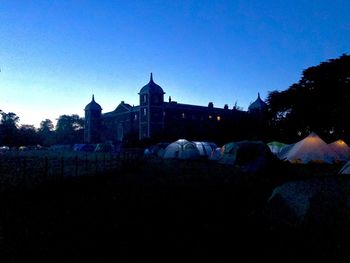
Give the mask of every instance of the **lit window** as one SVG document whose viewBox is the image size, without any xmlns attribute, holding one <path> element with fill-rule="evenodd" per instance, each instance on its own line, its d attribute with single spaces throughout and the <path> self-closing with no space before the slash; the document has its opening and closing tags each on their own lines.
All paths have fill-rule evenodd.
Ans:
<svg viewBox="0 0 350 263">
<path fill-rule="evenodd" d="M 217 116 L 217 121 L 220 121 L 221 120 L 221 116 Z"/>
<path fill-rule="evenodd" d="M 147 114 L 147 109 L 145 107 L 143 110 L 143 115 L 146 116 Z"/>
<path fill-rule="evenodd" d="M 208 119 L 212 119 L 212 116 L 211 115 L 207 116 L 210 118 Z"/>
<path fill-rule="evenodd" d="M 185 113 L 182 113 L 182 118 L 185 119 Z"/>
<path fill-rule="evenodd" d="M 134 115 L 134 120 L 137 120 L 137 114 Z"/>
</svg>

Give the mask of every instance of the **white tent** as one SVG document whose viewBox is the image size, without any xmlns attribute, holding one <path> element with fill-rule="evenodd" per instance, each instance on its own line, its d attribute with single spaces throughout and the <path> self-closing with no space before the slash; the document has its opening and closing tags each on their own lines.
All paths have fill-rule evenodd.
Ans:
<svg viewBox="0 0 350 263">
<path fill-rule="evenodd" d="M 339 173 L 340 174 L 345 174 L 350 175 L 350 161 L 348 161 L 342 168 Z"/>
<path fill-rule="evenodd" d="M 337 160 L 342 161 L 346 161 L 350 160 L 350 147 L 342 140 L 338 140 L 334 142 L 329 144 L 329 146 L 337 155 L 339 159 Z"/>
<path fill-rule="evenodd" d="M 284 146 L 277 155 L 277 156 L 280 160 L 284 160 L 286 157 L 286 156 L 291 148 L 294 148 L 292 147 L 296 144 L 288 144 Z"/>
<path fill-rule="evenodd" d="M 179 159 L 195 159 L 199 157 L 200 155 L 198 150 L 195 144 L 191 142 L 184 139 L 180 139 L 170 144 L 166 147 L 165 152 L 163 158 L 168 159 L 172 158 Z"/>
<path fill-rule="evenodd" d="M 209 158 L 211 155 L 212 151 L 216 149 L 217 147 L 218 146 L 214 143 L 209 142 L 205 142 L 193 141 L 193 142 L 196 146 L 198 150 L 201 157 L 204 157 Z"/>
<path fill-rule="evenodd" d="M 286 146 L 288 145 L 280 142 L 274 141 L 272 142 L 267 143 L 268 146 L 273 154 L 278 155 L 285 146 Z"/>
<path fill-rule="evenodd" d="M 338 159 L 337 154 L 319 137 L 316 133 L 312 133 L 302 140 L 296 143 L 286 154 L 284 159 L 289 161 L 293 163 L 307 163 L 311 162 L 328 163 L 332 163 Z"/>
</svg>

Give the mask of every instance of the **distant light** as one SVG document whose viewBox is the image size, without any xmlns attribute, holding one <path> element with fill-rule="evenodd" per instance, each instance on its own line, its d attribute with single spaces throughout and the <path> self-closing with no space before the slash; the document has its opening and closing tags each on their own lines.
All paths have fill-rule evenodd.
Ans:
<svg viewBox="0 0 350 263">
<path fill-rule="evenodd" d="M 210 115 L 207 117 L 210 119 L 212 119 L 212 116 Z"/>
<path fill-rule="evenodd" d="M 217 116 L 217 121 L 220 121 L 221 120 L 221 116 Z"/>
</svg>

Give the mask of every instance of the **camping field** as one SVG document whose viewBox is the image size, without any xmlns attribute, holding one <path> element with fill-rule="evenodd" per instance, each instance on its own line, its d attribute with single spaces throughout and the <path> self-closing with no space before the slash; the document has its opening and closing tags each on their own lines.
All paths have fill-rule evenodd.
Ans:
<svg viewBox="0 0 350 263">
<path fill-rule="evenodd" d="M 347 221 L 347 214 L 343 213 L 338 225 L 313 225 L 309 223 L 302 226 L 288 226 L 278 224 L 270 220 L 265 206 L 275 186 L 293 180 L 336 177 L 341 165 L 293 165 L 279 162 L 258 174 L 245 174 L 235 167 L 202 160 L 190 161 L 149 159 L 130 159 L 117 169 L 106 171 L 100 170 L 96 173 L 64 177 L 59 180 L 44 180 L 37 184 L 26 187 L 14 187 L 1 191 L 0 196 L 2 211 L 0 219 L 0 246 L 3 262 L 61 262 L 65 261 L 80 262 L 91 262 L 141 260 L 159 260 L 164 262 L 184 260 L 211 260 L 216 262 L 231 261 L 243 258 L 244 261 L 270 260 L 291 262 L 331 260 L 335 262 L 346 262 L 350 259 L 349 246 L 350 226 Z"/>
</svg>

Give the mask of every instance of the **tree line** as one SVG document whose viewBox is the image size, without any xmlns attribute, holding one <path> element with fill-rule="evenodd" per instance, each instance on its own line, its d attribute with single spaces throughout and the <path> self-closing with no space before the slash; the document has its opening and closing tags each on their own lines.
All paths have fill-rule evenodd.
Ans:
<svg viewBox="0 0 350 263">
<path fill-rule="evenodd" d="M 316 132 L 323 138 L 330 141 L 339 139 L 340 138 L 350 143 L 350 56 L 345 54 L 338 58 L 331 59 L 316 66 L 310 67 L 303 71 L 301 79 L 283 91 L 273 91 L 269 93 L 268 97 L 270 133 L 270 137 L 276 140 L 294 142 L 300 138 L 306 136 L 312 131 Z"/>
<path fill-rule="evenodd" d="M 303 138 L 313 131 L 329 142 L 341 138 L 350 144 L 350 55 L 344 54 L 338 58 L 329 60 L 318 65 L 307 68 L 302 73 L 301 79 L 285 90 L 269 92 L 267 100 L 268 107 L 264 118 L 242 120 L 238 123 L 229 123 L 230 127 L 222 127 L 223 130 L 234 130 L 237 134 L 230 133 L 220 137 L 228 141 L 235 139 L 239 140 L 246 139 L 269 141 L 276 140 L 287 143 L 293 143 Z M 13 112 L 6 113 L 0 110 L 0 145 L 16 146 L 25 145 L 39 145 L 47 146 L 55 144 L 66 144 L 83 143 L 84 133 L 84 119 L 76 115 L 61 115 L 57 120 L 56 127 L 50 119 L 42 120 L 38 129 L 31 125 L 19 125 L 19 117 Z M 218 135 L 213 132 L 210 139 L 214 140 Z"/>
<path fill-rule="evenodd" d="M 19 125 L 20 118 L 15 113 L 11 112 L 6 113 L 0 110 L 0 146 L 4 145 L 12 147 L 36 145 L 47 146 L 58 144 L 66 144 L 83 143 L 83 137 L 84 119 L 75 114 L 71 115 L 61 115 L 57 120 L 56 127 L 50 119 L 46 119 L 41 122 L 39 128 L 36 128 L 32 125 L 23 124 Z"/>
</svg>

